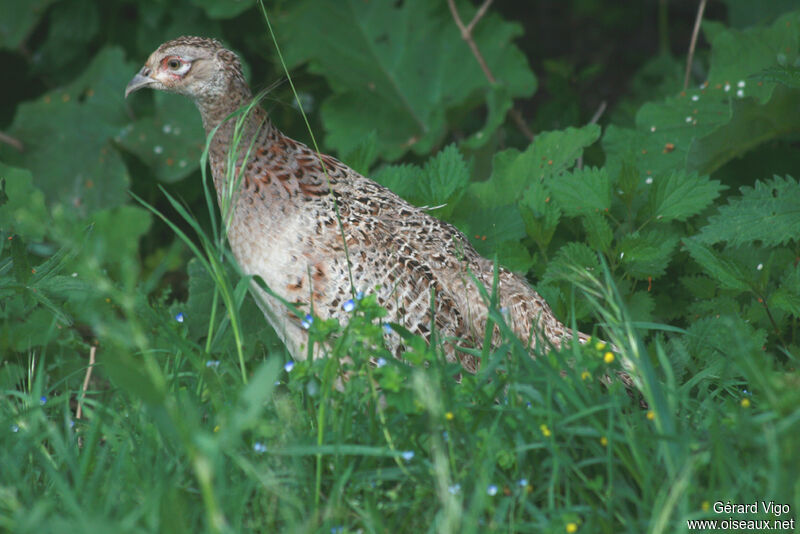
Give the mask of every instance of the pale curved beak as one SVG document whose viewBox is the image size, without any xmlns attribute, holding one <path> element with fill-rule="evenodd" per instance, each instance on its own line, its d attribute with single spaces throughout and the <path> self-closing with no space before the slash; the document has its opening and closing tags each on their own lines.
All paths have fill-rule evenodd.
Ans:
<svg viewBox="0 0 800 534">
<path fill-rule="evenodd" d="M 156 82 L 156 80 L 150 77 L 151 69 L 147 67 L 143 67 L 141 71 L 135 75 L 125 88 L 125 99 L 132 93 L 144 87 L 146 87 Z"/>
</svg>

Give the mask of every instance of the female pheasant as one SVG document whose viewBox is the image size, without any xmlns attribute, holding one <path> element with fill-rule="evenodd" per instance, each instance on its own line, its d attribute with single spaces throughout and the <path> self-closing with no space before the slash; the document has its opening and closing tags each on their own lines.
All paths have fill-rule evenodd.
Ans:
<svg viewBox="0 0 800 534">
<path fill-rule="evenodd" d="M 234 166 L 240 176 L 229 179 L 229 152 L 233 150 L 235 121 L 230 115 L 254 100 L 236 55 L 216 40 L 198 37 L 181 37 L 162 44 L 128 84 L 125 95 L 146 87 L 190 96 L 199 109 L 207 136 L 213 134 L 208 157 L 220 204 L 231 199 L 232 216 L 227 230 L 229 243 L 244 273 L 260 276 L 275 293 L 315 316 L 345 320 L 347 303 L 358 291 L 373 292 L 389 313 L 389 319 L 430 340 L 432 323 L 446 342 L 448 360 L 459 361 L 469 372 L 476 372 L 480 362 L 456 346 L 482 346 L 488 311 L 476 281 L 491 294 L 494 275 L 494 263 L 480 256 L 459 229 L 438 220 L 330 156 L 321 155 L 277 131 L 262 108 L 254 105 L 243 124 Z M 545 300 L 521 277 L 499 267 L 497 292 L 499 304 L 514 332 L 524 340 L 558 346 L 573 335 L 554 315 Z M 308 337 L 300 319 L 279 301 L 255 287 L 261 308 L 295 359 L 306 358 Z M 388 347 L 398 352 L 400 337 L 387 334 Z M 581 342 L 588 337 L 577 332 Z"/>
</svg>

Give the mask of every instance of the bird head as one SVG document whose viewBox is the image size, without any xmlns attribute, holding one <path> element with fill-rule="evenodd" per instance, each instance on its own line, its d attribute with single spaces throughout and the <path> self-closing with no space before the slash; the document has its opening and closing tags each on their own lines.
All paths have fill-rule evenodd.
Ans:
<svg viewBox="0 0 800 534">
<path fill-rule="evenodd" d="M 241 70 L 241 64 L 234 53 L 224 48 L 220 42 L 214 39 L 199 37 L 184 36 L 164 43 L 152 53 L 142 68 L 126 86 L 125 97 L 138 90 L 147 87 L 188 96 L 199 103 L 211 101 L 224 97 L 232 89 L 231 84 L 235 83 L 241 86 L 234 89 L 246 88 Z"/>
</svg>

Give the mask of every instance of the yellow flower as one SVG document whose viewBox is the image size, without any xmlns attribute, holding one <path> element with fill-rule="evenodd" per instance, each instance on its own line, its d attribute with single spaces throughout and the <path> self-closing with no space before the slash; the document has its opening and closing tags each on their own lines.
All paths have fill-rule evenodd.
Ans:
<svg viewBox="0 0 800 534">
<path fill-rule="evenodd" d="M 571 522 L 566 525 L 566 532 L 571 534 L 576 532 L 578 529 L 577 523 Z"/>
<path fill-rule="evenodd" d="M 611 352 L 606 352 L 604 356 L 604 360 L 607 364 L 611 364 L 614 360 L 614 354 Z"/>
<path fill-rule="evenodd" d="M 220 430 L 220 426 L 218 425 L 216 425 L 213 430 L 214 433 L 216 433 Z"/>
<path fill-rule="evenodd" d="M 545 423 L 540 426 L 541 433 L 542 433 L 544 437 L 549 437 L 551 436 L 551 432 Z"/>
<path fill-rule="evenodd" d="M 454 415 L 453 413 L 448 411 L 447 413 L 446 411 L 445 418 L 449 421 L 450 421 L 454 419 Z"/>
<path fill-rule="evenodd" d="M 650 420 L 654 420 L 655 418 L 655 413 L 651 410 L 649 410 L 646 415 L 647 419 Z"/>
<path fill-rule="evenodd" d="M 608 441 L 607 437 L 603 436 L 602 436 L 600 440 L 602 446 L 606 446 L 608 445 Z"/>
<path fill-rule="evenodd" d="M 596 350 L 601 351 L 606 347 L 606 343 L 602 341 L 598 341 L 595 345 Z"/>
<path fill-rule="evenodd" d="M 581 374 L 581 378 L 582 380 L 586 380 L 590 378 L 591 376 L 591 374 L 587 371 L 583 371 Z"/>
<path fill-rule="evenodd" d="M 751 405 L 751 403 L 749 399 L 747 398 L 743 398 L 741 401 L 741 406 L 744 408 L 749 408 Z"/>
<path fill-rule="evenodd" d="M 701 505 L 701 509 L 705 512 L 707 512 L 710 508 L 710 503 L 707 501 L 703 501 Z"/>
</svg>

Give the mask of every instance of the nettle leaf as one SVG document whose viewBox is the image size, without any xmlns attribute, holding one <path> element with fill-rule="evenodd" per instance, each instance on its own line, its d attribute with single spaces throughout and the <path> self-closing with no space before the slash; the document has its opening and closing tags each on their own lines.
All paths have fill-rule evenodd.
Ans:
<svg viewBox="0 0 800 534">
<path fill-rule="evenodd" d="M 372 177 L 375 181 L 391 190 L 396 194 L 413 203 L 412 198 L 417 194 L 418 188 L 417 182 L 421 179 L 423 170 L 412 164 L 402 164 L 400 165 L 390 165 L 383 168 Z"/>
<path fill-rule="evenodd" d="M 768 302 L 769 306 L 783 310 L 797 317 L 800 317 L 800 264 L 789 266 L 781 279 L 779 286 L 769 297 Z"/>
<path fill-rule="evenodd" d="M 599 138 L 600 129 L 597 125 L 592 124 L 579 128 L 568 128 L 561 131 L 545 132 L 538 135 L 533 142 L 522 152 L 515 149 L 507 149 L 494 155 L 492 166 L 492 174 L 488 180 L 471 184 L 468 193 L 486 207 L 494 207 L 508 204 L 518 201 L 532 184 L 542 181 L 549 177 L 561 174 L 571 167 L 582 154 L 584 148 L 592 144 Z"/>
<path fill-rule="evenodd" d="M 561 209 L 563 213 L 569 216 L 577 216 L 592 212 L 607 211 L 611 205 L 611 184 L 605 168 L 585 168 L 546 180 L 553 198 Z"/>
<path fill-rule="evenodd" d="M 592 248 L 607 254 L 613 239 L 613 232 L 606 218 L 602 213 L 593 212 L 585 215 L 581 218 L 583 225 L 587 235 L 587 241 Z"/>
<path fill-rule="evenodd" d="M 542 278 L 542 283 L 546 284 L 563 280 L 570 281 L 575 279 L 576 269 L 580 270 L 584 269 L 595 272 L 599 272 L 600 266 L 597 256 L 597 253 L 584 243 L 570 242 L 560 248 L 553 258 L 549 262 Z"/>
<path fill-rule="evenodd" d="M 754 80 L 772 82 L 782 85 L 792 89 L 800 89 L 800 67 L 789 65 L 780 66 L 767 68 L 756 74 L 751 76 Z"/>
<path fill-rule="evenodd" d="M 118 205 L 126 202 L 129 177 L 121 158 L 110 141 L 129 121 L 123 103 L 124 88 L 136 66 L 125 61 L 122 48 L 108 47 L 99 52 L 84 72 L 72 83 L 64 88 L 49 92 L 35 101 L 23 103 L 19 106 L 8 133 L 23 142 L 27 150 L 22 154 L 0 151 L 5 160 L 30 169 L 36 184 L 45 194 L 48 202 L 70 205 L 84 212 Z"/>
<path fill-rule="evenodd" d="M 454 205 L 464 192 L 469 182 L 470 174 L 468 167 L 456 145 L 452 144 L 443 149 L 434 157 L 429 159 L 424 166 L 424 179 L 419 182 L 419 195 L 432 206 L 445 205 L 436 210 L 437 217 L 446 218 L 452 213 Z"/>
<path fill-rule="evenodd" d="M 204 146 L 204 140 L 202 122 L 195 106 L 189 99 L 155 90 L 153 94 L 156 103 L 154 115 L 140 118 L 119 132 L 115 139 L 121 146 L 138 156 L 154 173 L 159 180 L 169 183 L 181 180 L 197 169 Z"/>
<path fill-rule="evenodd" d="M 648 216 L 664 222 L 674 220 L 682 221 L 699 213 L 718 197 L 721 190 L 726 189 L 718 180 L 710 180 L 708 176 L 699 176 L 682 171 L 678 171 L 665 176 L 654 178 L 648 196 Z"/>
<path fill-rule="evenodd" d="M 535 183 L 528 188 L 519 204 L 520 212 L 524 222 L 527 234 L 542 248 L 546 248 L 553 236 L 561 216 L 561 210 L 555 203 L 550 201 L 550 191 L 544 183 Z"/>
<path fill-rule="evenodd" d="M 0 235 L 5 236 L 13 234 L 18 234 L 31 241 L 37 242 L 43 239 L 51 222 L 49 213 L 45 205 L 43 193 L 33 185 L 31 173 L 25 169 L 10 167 L 0 163 L 0 191 L 5 194 L 6 202 L 0 204 Z"/>
<path fill-rule="evenodd" d="M 455 145 L 450 145 L 428 160 L 422 169 L 412 164 L 387 166 L 375 175 L 375 180 L 417 206 L 435 207 L 434 215 L 439 218 L 448 218 L 468 185 L 470 175 L 469 168 Z"/>
<path fill-rule="evenodd" d="M 513 105 L 513 100 L 507 87 L 499 85 L 490 86 L 486 91 L 487 118 L 483 128 L 461 143 L 465 149 L 475 150 L 483 146 L 492 138 L 492 134 L 504 123 L 506 115 Z"/>
<path fill-rule="evenodd" d="M 694 239 L 683 239 L 682 242 L 694 260 L 714 279 L 724 288 L 741 291 L 748 291 L 754 282 L 746 273 L 746 269 L 740 264 L 734 260 L 725 257 L 713 250 L 703 245 L 698 240 Z"/>
<path fill-rule="evenodd" d="M 675 236 L 661 230 L 654 230 L 647 232 L 638 232 L 624 236 L 616 246 L 616 251 L 620 257 L 620 261 L 626 272 L 632 277 L 643 281 L 650 277 L 656 278 L 664 274 L 679 239 Z"/>
<path fill-rule="evenodd" d="M 634 162 L 643 179 L 650 177 L 656 179 L 665 173 L 683 169 L 701 174 L 711 173 L 731 159 L 772 138 L 800 130 L 800 122 L 796 118 L 796 110 L 800 102 L 800 91 L 780 87 L 776 91 L 776 82 L 752 81 L 748 77 L 769 68 L 792 63 L 797 59 L 800 40 L 800 11 L 779 18 L 772 26 L 714 32 L 712 40 L 712 58 L 709 79 L 700 87 L 684 91 L 662 103 L 647 103 L 637 112 L 635 129 L 620 128 L 612 125 L 607 129 L 603 142 L 612 175 L 619 170 L 622 161 L 626 159 Z"/>
<path fill-rule="evenodd" d="M 396 159 L 410 149 L 419 154 L 426 153 L 445 136 L 447 128 L 445 117 L 450 110 L 470 104 L 478 107 L 482 102 L 477 97 L 483 92 L 491 105 L 501 108 L 508 104 L 502 101 L 532 95 L 536 86 L 536 80 L 524 56 L 511 41 L 522 33 L 519 24 L 506 22 L 491 12 L 474 28 L 474 39 L 495 76 L 507 90 L 506 94 L 486 91 L 491 85 L 472 55 L 444 3 L 415 0 L 399 3 L 388 0 L 365 2 L 358 0 L 304 0 L 293 3 L 276 26 L 280 29 L 287 61 L 292 67 L 308 62 L 310 70 L 325 77 L 335 93 L 321 105 L 321 115 L 327 132 L 326 143 L 342 153 L 351 152 L 355 142 L 377 127 L 380 154 L 389 159 Z M 469 20 L 475 9 L 463 4 L 460 8 L 462 17 Z M 308 28 L 325 29 L 310 32 Z"/>
<path fill-rule="evenodd" d="M 776 176 L 766 182 L 756 181 L 754 187 L 741 187 L 742 196 L 730 198 L 728 205 L 720 207 L 718 214 L 710 217 L 709 224 L 702 228 L 697 238 L 698 242 L 709 243 L 727 242 L 732 247 L 759 241 L 765 246 L 774 246 L 793 241 L 800 241 L 800 183 L 789 176 L 783 178 Z"/>
</svg>

